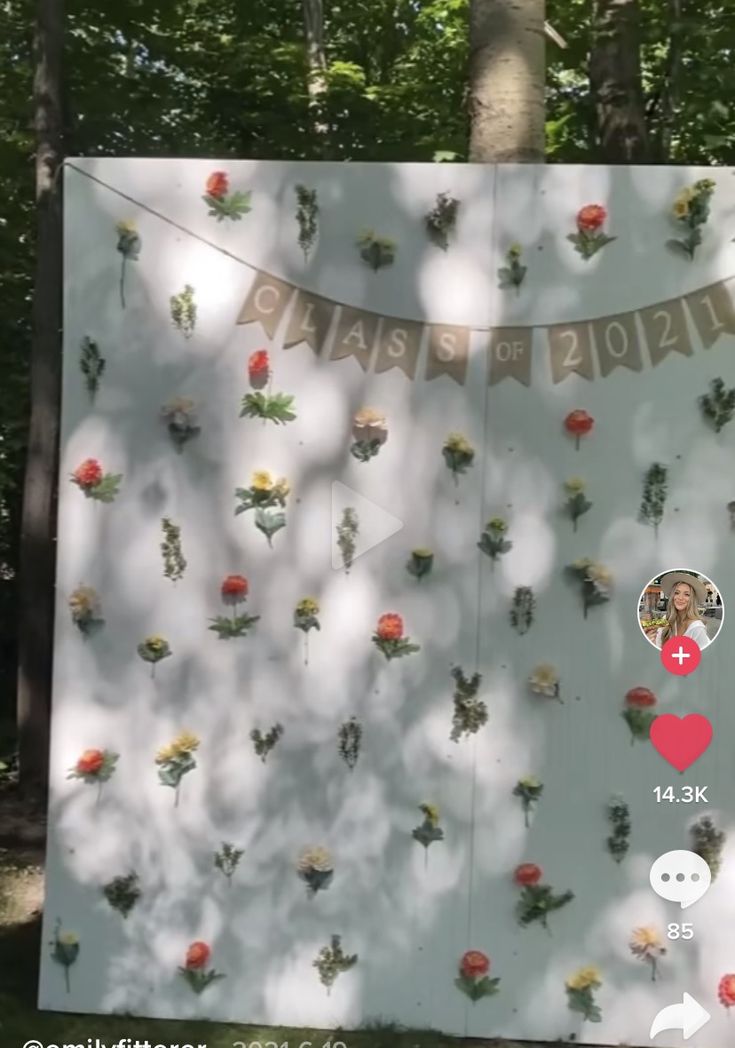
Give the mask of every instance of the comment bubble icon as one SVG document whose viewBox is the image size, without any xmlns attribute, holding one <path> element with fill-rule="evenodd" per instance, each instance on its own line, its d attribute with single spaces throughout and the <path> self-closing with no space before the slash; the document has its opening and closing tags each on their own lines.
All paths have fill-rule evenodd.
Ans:
<svg viewBox="0 0 735 1048">
<path fill-rule="evenodd" d="M 674 850 L 661 855 L 653 864 L 650 871 L 650 884 L 656 894 L 669 901 L 680 903 L 681 909 L 687 908 L 702 898 L 711 885 L 711 871 L 705 860 L 694 852 L 687 850 Z"/>
</svg>

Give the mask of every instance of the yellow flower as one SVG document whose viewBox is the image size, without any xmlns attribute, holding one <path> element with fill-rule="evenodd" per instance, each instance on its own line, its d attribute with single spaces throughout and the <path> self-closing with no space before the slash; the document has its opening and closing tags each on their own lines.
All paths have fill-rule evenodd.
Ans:
<svg viewBox="0 0 735 1048">
<path fill-rule="evenodd" d="M 581 558 L 572 563 L 571 567 L 576 570 L 580 571 L 582 570 L 587 571 L 593 563 L 590 558 Z"/>
<path fill-rule="evenodd" d="M 573 990 L 584 990 L 588 988 L 596 988 L 602 985 L 601 973 L 597 967 L 593 966 L 587 966 L 581 968 L 566 980 L 566 988 Z"/>
<path fill-rule="evenodd" d="M 195 407 L 195 401 L 187 397 L 175 397 L 166 403 L 161 410 L 163 417 L 167 418 L 177 413 L 181 413 L 185 415 L 193 415 Z"/>
<path fill-rule="evenodd" d="M 607 587 L 611 586 L 613 580 L 611 571 L 603 565 L 596 562 L 591 562 L 587 569 L 588 574 L 591 580 L 603 587 Z"/>
<path fill-rule="evenodd" d="M 420 810 L 430 824 L 434 827 L 438 826 L 440 816 L 440 812 L 437 806 L 431 804 L 425 803 L 420 806 Z"/>
<path fill-rule="evenodd" d="M 585 490 L 586 486 L 586 482 L 580 477 L 570 477 L 564 484 L 566 491 L 571 495 L 579 494 Z"/>
<path fill-rule="evenodd" d="M 79 944 L 79 938 L 74 932 L 60 932 L 57 936 L 57 940 L 61 945 L 68 946 L 75 946 Z"/>
<path fill-rule="evenodd" d="M 251 487 L 257 491 L 269 492 L 273 489 L 274 483 L 273 479 L 268 471 L 257 471 L 252 474 Z"/>
<path fill-rule="evenodd" d="M 116 225 L 116 230 L 118 234 L 122 236 L 126 235 L 130 236 L 137 235 L 137 228 L 136 223 L 132 220 L 120 220 Z"/>
<path fill-rule="evenodd" d="M 519 780 L 521 786 L 530 789 L 538 789 L 543 784 L 536 777 L 532 776 L 527 776 Z"/>
<path fill-rule="evenodd" d="M 155 761 L 156 764 L 162 764 L 167 762 L 172 759 L 176 755 L 172 745 L 170 744 L 159 749 L 156 754 Z"/>
<path fill-rule="evenodd" d="M 311 870 L 315 870 L 319 872 L 327 872 L 333 870 L 333 860 L 328 850 L 321 846 L 312 846 L 304 849 L 299 857 L 297 864 L 297 869 L 301 872 L 306 873 Z"/>
<path fill-rule="evenodd" d="M 73 615 L 79 617 L 89 614 L 98 607 L 98 596 L 96 592 L 92 587 L 82 586 L 76 589 L 71 595 L 68 603 Z"/>
<path fill-rule="evenodd" d="M 297 613 L 304 615 L 318 615 L 320 608 L 318 602 L 312 598 L 308 597 L 301 600 L 297 605 Z"/>
<path fill-rule="evenodd" d="M 364 407 L 355 414 L 353 421 L 354 425 L 360 427 L 366 426 L 382 428 L 386 426 L 386 419 L 384 414 L 380 411 L 376 409 L 368 407 Z"/>
<path fill-rule="evenodd" d="M 552 697 L 556 697 L 558 693 L 559 679 L 559 675 L 557 670 L 553 665 L 547 664 L 539 664 L 533 671 L 529 679 L 529 686 L 534 693 Z"/>
<path fill-rule="evenodd" d="M 147 648 L 156 653 L 162 652 L 167 645 L 166 639 L 158 635 L 151 635 L 145 639 L 144 644 Z"/>
<path fill-rule="evenodd" d="M 474 450 L 466 437 L 458 433 L 450 433 L 445 441 L 444 447 L 451 452 L 458 452 L 468 454 L 474 454 Z"/>
<path fill-rule="evenodd" d="M 282 477 L 277 480 L 273 489 L 274 493 L 284 498 L 290 493 L 290 487 L 286 478 Z"/>
<path fill-rule="evenodd" d="M 494 517 L 486 524 L 486 530 L 493 531 L 500 533 L 504 533 L 507 529 L 507 524 L 502 518 Z"/>
<path fill-rule="evenodd" d="M 421 547 L 416 549 L 412 550 L 412 556 L 422 559 L 429 558 L 433 556 L 433 551 L 428 548 Z"/>
<path fill-rule="evenodd" d="M 172 742 L 171 747 L 175 755 L 179 755 L 192 752 L 198 749 L 200 742 L 199 738 L 191 732 L 184 730 Z"/>
<path fill-rule="evenodd" d="M 517 243 L 512 243 L 508 251 L 508 259 L 519 259 L 522 253 L 521 245 Z"/>
<path fill-rule="evenodd" d="M 665 953 L 665 949 L 660 935 L 657 929 L 653 926 L 642 926 L 634 929 L 630 938 L 629 946 L 633 954 L 637 956 L 644 957 L 652 955 Z"/>
</svg>

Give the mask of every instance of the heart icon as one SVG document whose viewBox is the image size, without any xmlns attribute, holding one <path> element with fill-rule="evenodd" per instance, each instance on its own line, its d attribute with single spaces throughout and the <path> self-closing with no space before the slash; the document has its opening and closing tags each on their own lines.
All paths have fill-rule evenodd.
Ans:
<svg viewBox="0 0 735 1048">
<path fill-rule="evenodd" d="M 682 718 L 672 714 L 664 714 L 655 718 L 650 729 L 650 739 L 657 752 L 678 771 L 683 772 L 695 762 L 708 748 L 712 739 L 713 731 L 712 725 L 707 718 L 699 714 L 690 714 Z"/>
</svg>

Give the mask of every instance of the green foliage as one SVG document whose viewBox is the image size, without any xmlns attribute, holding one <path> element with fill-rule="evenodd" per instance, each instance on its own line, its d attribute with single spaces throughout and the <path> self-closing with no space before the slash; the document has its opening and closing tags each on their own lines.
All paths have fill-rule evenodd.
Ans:
<svg viewBox="0 0 735 1048">
<path fill-rule="evenodd" d="M 272 421 L 277 425 L 286 423 L 295 420 L 297 416 L 292 409 L 294 396 L 282 393 L 277 393 L 269 395 L 261 392 L 252 392 L 245 395 L 242 400 L 240 417 L 249 417 Z"/>
<path fill-rule="evenodd" d="M 295 187 L 297 202 L 296 218 L 299 229 L 298 243 L 304 255 L 304 259 L 306 262 L 314 244 L 318 231 L 318 223 L 319 207 L 316 189 L 310 189 L 300 184 Z"/>
<path fill-rule="evenodd" d="M 194 298 L 194 288 L 187 283 L 182 291 L 170 297 L 170 312 L 173 325 L 188 339 L 192 336 L 196 323 L 197 308 Z"/>
<path fill-rule="evenodd" d="M 653 463 L 646 472 L 644 480 L 643 496 L 640 511 L 640 521 L 653 525 L 655 534 L 657 535 L 658 527 L 663 520 L 667 490 L 667 468 L 659 463 Z"/>
<path fill-rule="evenodd" d="M 105 358 L 101 356 L 97 342 L 86 335 L 80 343 L 80 369 L 85 379 L 85 384 L 91 400 L 94 401 L 99 387 L 99 381 L 104 371 L 106 363 Z"/>
</svg>

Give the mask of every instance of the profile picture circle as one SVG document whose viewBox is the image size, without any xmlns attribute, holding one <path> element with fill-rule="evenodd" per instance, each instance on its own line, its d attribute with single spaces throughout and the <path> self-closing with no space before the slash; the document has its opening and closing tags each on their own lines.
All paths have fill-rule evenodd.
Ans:
<svg viewBox="0 0 735 1048">
<path fill-rule="evenodd" d="M 710 645 L 720 632 L 724 619 L 724 601 L 715 583 L 706 576 L 691 569 L 673 569 L 661 573 L 646 584 L 640 596 L 638 606 L 638 620 L 641 631 L 652 646 L 660 650 L 671 637 L 686 636 L 692 639 L 702 650 Z"/>
</svg>

